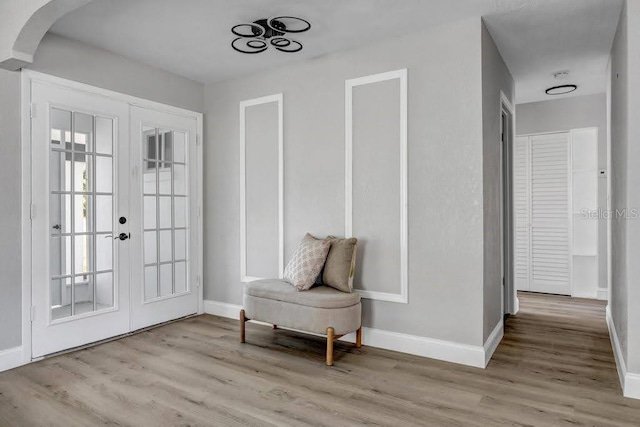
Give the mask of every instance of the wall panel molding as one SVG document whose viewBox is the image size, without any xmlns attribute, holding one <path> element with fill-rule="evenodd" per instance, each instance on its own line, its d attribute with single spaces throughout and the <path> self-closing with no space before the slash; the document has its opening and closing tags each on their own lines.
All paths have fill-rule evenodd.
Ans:
<svg viewBox="0 0 640 427">
<path fill-rule="evenodd" d="M 399 208 L 400 216 L 400 234 L 398 242 L 400 249 L 400 270 L 399 275 L 400 293 L 390 293 L 365 290 L 357 290 L 363 298 L 400 303 L 408 303 L 408 165 L 407 156 L 408 134 L 408 77 L 407 68 L 393 71 L 346 80 L 345 85 L 345 237 L 353 237 L 353 146 L 354 142 L 353 117 L 353 92 L 355 87 L 394 80 L 398 80 L 400 92 L 400 130 L 398 141 L 400 168 L 400 204 Z"/>
<path fill-rule="evenodd" d="M 277 103 L 278 113 L 278 241 L 278 266 L 277 266 L 279 277 L 282 278 L 284 267 L 284 151 L 283 118 L 283 93 L 242 101 L 239 103 L 240 123 L 240 271 L 241 281 L 245 283 L 261 279 L 247 274 L 247 169 L 246 158 L 247 152 L 246 111 L 249 107 L 272 103 Z"/>
</svg>

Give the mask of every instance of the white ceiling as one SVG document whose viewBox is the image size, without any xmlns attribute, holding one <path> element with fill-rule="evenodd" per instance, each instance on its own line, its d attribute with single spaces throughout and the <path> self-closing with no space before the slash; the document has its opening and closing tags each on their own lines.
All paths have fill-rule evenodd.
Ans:
<svg viewBox="0 0 640 427">
<path fill-rule="evenodd" d="M 311 58 L 404 34 L 413 33 L 442 22 L 482 15 L 502 9 L 514 7 L 531 0 L 514 0 L 503 6 L 496 0 L 223 0 L 96 0 L 64 17 L 53 26 L 51 32 L 82 41 L 204 83 L 215 82 Z M 230 43 L 234 38 L 230 31 L 233 25 L 279 15 L 294 15 L 310 20 L 312 29 L 295 37 L 306 46 L 300 53 L 288 54 L 272 50 L 254 55 L 239 54 L 231 49 Z"/>
<path fill-rule="evenodd" d="M 93 45 L 203 83 L 212 83 L 324 55 L 328 53 L 423 30 L 444 23 L 482 15 L 516 81 L 518 103 L 547 99 L 544 89 L 555 84 L 551 75 L 554 71 L 566 69 L 571 71 L 570 82 L 581 86 L 575 95 L 605 91 L 604 73 L 621 6 L 622 0 L 281 0 L 95 0 L 87 5 L 62 18 L 50 29 L 54 33 Z M 234 37 L 229 30 L 235 24 L 278 15 L 295 15 L 312 22 L 312 30 L 294 37 L 305 45 L 300 53 L 288 54 L 271 50 L 255 55 L 240 54 L 231 49 L 230 44 Z"/>
<path fill-rule="evenodd" d="M 579 88 L 569 96 L 585 95 L 606 92 L 605 73 L 622 6 L 622 0 L 533 0 L 528 7 L 507 13 L 485 16 L 485 22 L 516 82 L 517 103 L 523 103 L 560 98 L 565 96 L 547 96 L 544 89 L 564 84 L 576 84 Z M 555 80 L 552 73 L 568 69 L 570 73 L 567 80 Z"/>
</svg>

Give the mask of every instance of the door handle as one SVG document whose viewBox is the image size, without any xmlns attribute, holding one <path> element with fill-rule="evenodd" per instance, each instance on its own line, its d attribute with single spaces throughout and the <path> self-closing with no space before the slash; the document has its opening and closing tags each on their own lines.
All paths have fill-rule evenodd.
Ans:
<svg viewBox="0 0 640 427">
<path fill-rule="evenodd" d="M 130 239 L 131 236 L 130 233 L 120 233 L 119 235 L 114 238 L 114 240 L 116 240 L 118 239 L 122 241 L 129 239 Z"/>
</svg>

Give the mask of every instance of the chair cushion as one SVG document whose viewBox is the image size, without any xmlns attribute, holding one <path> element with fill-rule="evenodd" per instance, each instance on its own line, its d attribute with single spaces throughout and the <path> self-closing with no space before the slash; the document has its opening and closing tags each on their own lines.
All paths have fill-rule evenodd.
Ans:
<svg viewBox="0 0 640 427">
<path fill-rule="evenodd" d="M 319 308 L 341 308 L 353 306 L 360 302 L 360 297 L 359 293 L 347 293 L 325 286 L 317 286 L 307 291 L 299 292 L 285 280 L 269 279 L 250 282 L 245 285 L 244 291 L 246 295 L 255 297 L 287 302 L 300 305 Z"/>
</svg>

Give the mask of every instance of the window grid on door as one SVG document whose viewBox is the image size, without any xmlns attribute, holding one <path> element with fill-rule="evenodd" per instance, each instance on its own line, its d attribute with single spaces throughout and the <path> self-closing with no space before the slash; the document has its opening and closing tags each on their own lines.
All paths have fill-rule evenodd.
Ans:
<svg viewBox="0 0 640 427">
<path fill-rule="evenodd" d="M 142 132 L 144 154 L 142 161 L 143 178 L 144 278 L 144 300 L 147 301 L 188 292 L 187 277 L 188 253 L 189 242 L 188 237 L 188 200 L 187 133 L 144 126 Z"/>
<path fill-rule="evenodd" d="M 114 306 L 115 292 L 113 286 L 113 199 L 113 149 L 114 119 L 56 108 L 50 108 L 50 197 L 50 289 L 50 311 L 52 321 L 107 309 Z"/>
</svg>

